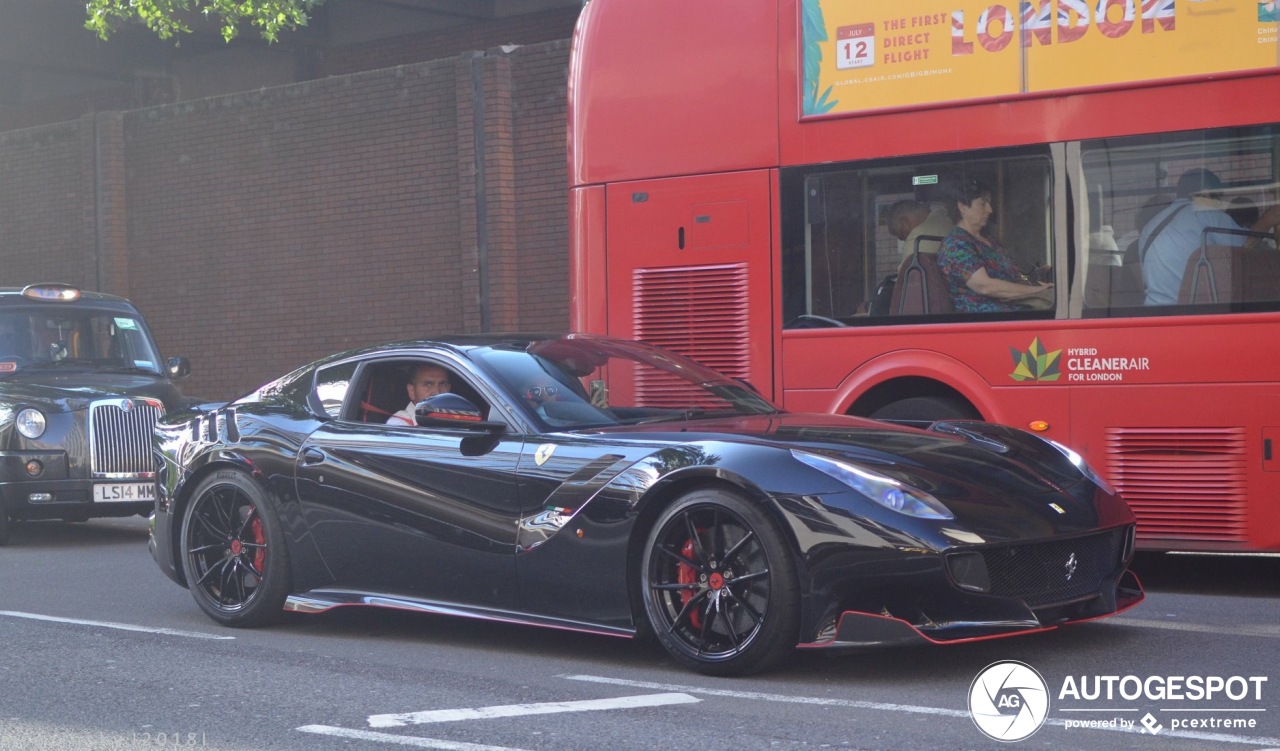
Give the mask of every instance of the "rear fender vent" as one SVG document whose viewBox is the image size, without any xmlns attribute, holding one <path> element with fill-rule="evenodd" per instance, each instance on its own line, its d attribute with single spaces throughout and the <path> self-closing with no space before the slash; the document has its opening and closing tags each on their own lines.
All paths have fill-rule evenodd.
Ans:
<svg viewBox="0 0 1280 751">
<path fill-rule="evenodd" d="M 1109 428 L 1106 433 L 1110 477 L 1138 518 L 1137 538 L 1245 542 L 1247 537 L 1246 437 L 1244 428 L 1175 428 L 1163 429 Z"/>
</svg>

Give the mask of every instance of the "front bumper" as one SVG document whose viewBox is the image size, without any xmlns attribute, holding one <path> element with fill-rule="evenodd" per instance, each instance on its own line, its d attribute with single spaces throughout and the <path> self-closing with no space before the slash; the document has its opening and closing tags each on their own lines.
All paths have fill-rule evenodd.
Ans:
<svg viewBox="0 0 1280 751">
<path fill-rule="evenodd" d="M 1137 605 L 1145 596 L 1138 578 L 1126 569 L 1118 579 L 1107 582 L 1095 595 L 1070 602 L 1048 604 L 1034 609 L 1021 601 L 981 596 L 971 597 L 971 620 L 960 617 L 934 619 L 924 612 L 915 622 L 882 613 L 847 611 L 841 613 L 833 628 L 824 630 L 814 642 L 799 644 L 798 648 L 867 648 L 968 642 L 1051 630 L 1062 626 L 1116 615 Z"/>
<path fill-rule="evenodd" d="M 22 519 L 90 518 L 145 514 L 155 504 L 151 498 L 98 502 L 94 501 L 94 486 L 105 484 L 118 485 L 155 484 L 152 477 L 124 477 L 96 480 L 69 477 L 67 454 L 60 451 L 0 451 L 0 508 L 12 518 Z M 42 469 L 34 478 L 25 469 L 30 462 L 37 462 Z"/>
</svg>

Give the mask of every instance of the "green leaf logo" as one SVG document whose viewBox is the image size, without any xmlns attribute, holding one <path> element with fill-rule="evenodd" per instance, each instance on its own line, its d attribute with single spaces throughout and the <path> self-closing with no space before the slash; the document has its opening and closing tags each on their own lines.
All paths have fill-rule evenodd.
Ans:
<svg viewBox="0 0 1280 751">
<path fill-rule="evenodd" d="M 1032 342 L 1028 350 L 1024 352 L 1011 347 L 1011 353 L 1014 364 L 1014 370 L 1009 376 L 1015 380 L 1021 382 L 1030 381 L 1057 381 L 1060 377 L 1059 361 L 1062 349 L 1047 352 L 1037 337 Z"/>
</svg>

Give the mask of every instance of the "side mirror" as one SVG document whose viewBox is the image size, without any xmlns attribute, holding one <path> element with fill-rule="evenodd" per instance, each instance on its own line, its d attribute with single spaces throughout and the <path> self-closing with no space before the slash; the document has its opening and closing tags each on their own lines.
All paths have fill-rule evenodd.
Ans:
<svg viewBox="0 0 1280 751">
<path fill-rule="evenodd" d="M 191 366 L 189 360 L 184 357 L 170 357 L 166 362 L 166 369 L 170 377 L 174 379 L 181 379 L 187 377 L 191 372 Z"/>
<path fill-rule="evenodd" d="M 504 431 L 506 427 L 502 422 L 485 421 L 479 408 L 467 399 L 455 393 L 442 393 L 417 403 L 415 410 L 417 426 L 474 433 L 495 434 Z"/>
</svg>

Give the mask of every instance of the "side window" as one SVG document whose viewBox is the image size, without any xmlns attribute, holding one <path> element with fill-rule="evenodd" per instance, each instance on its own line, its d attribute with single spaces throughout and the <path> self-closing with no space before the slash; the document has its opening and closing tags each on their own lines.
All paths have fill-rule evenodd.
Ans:
<svg viewBox="0 0 1280 751">
<path fill-rule="evenodd" d="M 1280 308 L 1280 255 L 1275 251 L 1280 153 L 1280 129 L 1276 125 L 1101 140 L 1081 143 L 1081 168 L 1086 211 L 1078 220 L 1084 274 L 1084 316 L 1098 317 L 1124 315 L 1216 313 Z"/>
<path fill-rule="evenodd" d="M 342 409 L 357 365 L 354 361 L 328 367 L 320 370 L 317 375 L 313 398 L 324 412 L 331 417 L 336 418 L 341 417 Z"/>
<path fill-rule="evenodd" d="M 418 402 L 440 393 L 456 393 L 474 403 L 487 418 L 489 406 L 476 389 L 447 364 L 425 359 L 401 359 L 368 363 L 361 371 L 353 400 L 356 420 L 367 423 L 415 426 L 414 408 Z"/>
<path fill-rule="evenodd" d="M 971 313 L 1033 314 L 1053 307 L 1054 291 L 1035 287 L 1037 281 L 1052 281 L 1054 252 L 1052 163 L 1047 146 L 959 156 L 952 154 L 869 163 L 792 169 L 783 173 L 783 306 L 788 328 L 906 322 L 903 317 L 927 316 L 926 321 L 972 320 Z M 977 287 L 968 281 L 980 269 Z M 972 234 L 957 234 L 958 223 Z"/>
</svg>

